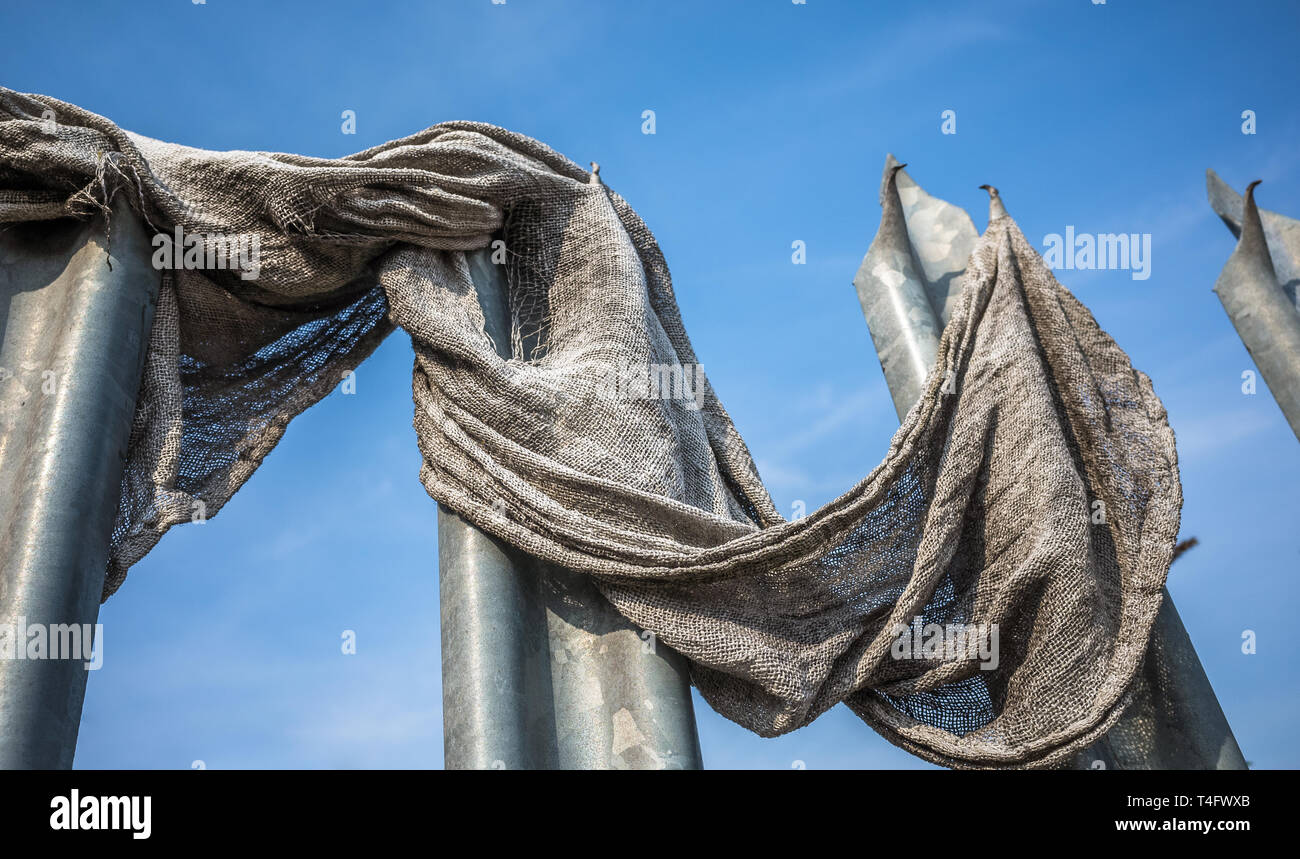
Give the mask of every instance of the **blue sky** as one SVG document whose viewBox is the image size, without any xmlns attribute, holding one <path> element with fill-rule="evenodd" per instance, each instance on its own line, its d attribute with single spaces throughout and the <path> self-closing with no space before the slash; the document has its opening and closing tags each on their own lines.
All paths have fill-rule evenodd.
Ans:
<svg viewBox="0 0 1300 859">
<path fill-rule="evenodd" d="M 1211 289 L 1235 242 L 1205 203 L 1204 170 L 1213 166 L 1235 189 L 1261 177 L 1260 205 L 1300 218 L 1300 102 L 1292 60 L 1300 30 L 1300 6 L 1293 2 L 934 2 L 910 4 L 769 0 L 638 3 L 460 0 L 425 3 L 172 2 L 7 4 L 1 13 L 0 84 L 76 102 L 138 133 L 195 146 L 342 156 L 448 119 L 486 120 L 539 138 L 580 163 L 600 161 L 603 178 L 635 206 L 662 243 L 696 352 L 751 448 L 780 510 L 824 504 L 865 476 L 884 456 L 897 421 L 850 281 L 879 222 L 878 180 L 886 152 L 895 152 L 921 186 L 986 222 L 982 183 L 994 183 L 1031 242 L 1061 231 L 1151 233 L 1152 277 L 1136 282 L 1121 270 L 1059 273 L 1154 383 L 1177 433 L 1185 496 L 1182 533 L 1202 543 L 1174 566 L 1168 585 L 1248 760 L 1258 767 L 1300 767 L 1293 727 L 1300 709 L 1296 502 L 1300 448 L 1266 390 L 1243 396 L 1240 373 L 1253 366 Z M 296 420 L 278 450 L 216 519 L 174 529 L 102 610 L 106 664 L 90 678 L 76 763 L 78 767 L 441 767 L 435 506 L 419 484 L 410 395 L 410 344 L 399 332 L 358 370 L 356 396 L 334 394 Z M 788 737 L 763 741 L 696 702 L 706 766 L 723 767 L 922 767 L 840 707 Z M 340 654 L 342 630 L 356 630 L 358 654 Z M 957 134 L 940 134 L 942 110 L 957 111 Z M 356 135 L 340 133 L 342 110 L 356 110 Z M 1244 109 L 1257 112 L 1257 135 L 1240 133 Z M 792 241 L 807 242 L 807 265 L 791 264 Z M 1258 653 L 1241 653 L 1242 631 L 1256 632 Z M 640 133 L 645 109 L 656 111 L 657 134 Z"/>
</svg>

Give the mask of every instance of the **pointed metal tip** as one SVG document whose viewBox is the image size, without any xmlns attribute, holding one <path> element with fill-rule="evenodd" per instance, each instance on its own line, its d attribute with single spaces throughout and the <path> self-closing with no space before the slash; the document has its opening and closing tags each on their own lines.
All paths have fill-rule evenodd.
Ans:
<svg viewBox="0 0 1300 859">
<path fill-rule="evenodd" d="M 1007 215 L 1003 202 L 1001 201 L 1000 194 L 997 188 L 988 184 L 985 184 L 978 187 L 988 192 L 990 198 L 989 219 L 991 221 Z"/>
<path fill-rule="evenodd" d="M 1206 183 L 1207 199 L 1212 209 L 1220 218 L 1236 238 L 1240 238 L 1242 210 L 1240 196 L 1211 168 L 1206 169 Z"/>
<path fill-rule="evenodd" d="M 885 207 L 891 194 L 897 194 L 897 175 L 907 165 L 903 163 L 897 163 L 891 154 L 887 160 L 885 172 L 882 178 L 880 193 L 880 206 Z"/>
<path fill-rule="evenodd" d="M 1216 195 L 1221 195 L 1226 191 L 1230 190 L 1212 167 L 1205 170 L 1207 191 L 1213 207 Z"/>
<path fill-rule="evenodd" d="M 1245 192 L 1241 232 L 1238 245 L 1237 253 L 1244 251 L 1253 256 L 1262 267 L 1268 272 L 1268 276 L 1276 280 L 1276 274 L 1272 264 L 1266 237 L 1263 229 L 1261 217 L 1254 195 L 1254 189 L 1262 180 L 1255 180 L 1248 185 Z"/>
<path fill-rule="evenodd" d="M 1261 220 L 1255 198 L 1254 188 L 1263 180 L 1254 180 L 1247 186 L 1244 196 L 1243 221 L 1243 241 L 1247 233 L 1257 233 L 1260 241 L 1264 241 Z"/>
</svg>

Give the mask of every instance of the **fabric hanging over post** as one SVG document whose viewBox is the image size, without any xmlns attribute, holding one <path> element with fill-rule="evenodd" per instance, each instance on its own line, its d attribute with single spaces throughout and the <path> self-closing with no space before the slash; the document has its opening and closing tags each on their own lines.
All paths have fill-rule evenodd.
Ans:
<svg viewBox="0 0 1300 859">
<path fill-rule="evenodd" d="M 445 767 L 449 769 L 701 769 L 702 763 L 686 661 L 615 611 L 589 577 L 537 561 L 500 543 L 440 504 L 438 514 L 438 560 Z M 505 359 L 510 357 L 510 327 L 505 276 L 486 249 L 466 254 L 488 333 Z"/>
<path fill-rule="evenodd" d="M 950 318 L 966 263 L 979 238 L 970 216 L 960 208 L 926 193 L 891 155 L 886 158 L 881 185 L 881 225 L 854 280 L 874 344 L 901 419 L 921 395 L 938 348 L 939 331 Z M 1246 769 L 1246 763 L 1171 598 L 1165 590 L 1143 666 L 1132 684 L 1129 706 L 1103 738 L 1079 752 L 1070 765 L 1075 768 L 1172 769 Z M 990 221 L 1005 217 L 1006 209 L 997 190 L 988 185 Z"/>
<path fill-rule="evenodd" d="M 0 90 L 0 223 L 102 212 L 120 194 L 183 253 L 160 303 L 133 433 L 105 596 L 119 587 L 129 567 L 200 500 L 213 515 L 263 460 L 294 416 L 317 400 L 397 326 L 413 338 L 415 424 L 428 493 L 481 529 L 537 558 L 589 575 L 618 611 L 690 659 L 693 682 L 715 710 L 765 737 L 797 729 L 842 700 L 890 740 L 928 759 L 951 766 L 1012 767 L 1056 765 L 1105 732 L 1120 713 L 1151 633 L 1178 528 L 1181 497 L 1173 435 L 1148 380 L 1051 274 L 1009 216 L 993 219 L 970 256 L 924 392 L 903 422 L 883 463 L 849 492 L 805 518 L 788 523 L 777 513 L 738 431 L 701 372 L 676 305 L 667 267 L 650 231 L 627 203 L 576 165 L 534 140 L 485 124 L 453 121 L 340 160 L 254 152 L 207 152 L 126 133 L 107 120 L 55 99 Z M 486 246 L 503 229 L 511 315 L 509 359 L 488 338 L 464 252 Z M 998 630 L 996 667 L 963 649 L 941 648 L 914 660 L 894 657 L 899 628 Z M 1098 500 L 1107 512 L 1103 524 L 1091 521 Z"/>
</svg>

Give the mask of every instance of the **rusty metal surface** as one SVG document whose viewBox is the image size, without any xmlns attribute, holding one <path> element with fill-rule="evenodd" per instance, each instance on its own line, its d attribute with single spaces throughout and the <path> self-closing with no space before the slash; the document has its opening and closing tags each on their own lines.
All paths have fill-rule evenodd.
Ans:
<svg viewBox="0 0 1300 859">
<path fill-rule="evenodd" d="M 54 221 L 10 227 L 0 231 L 0 495 L 0 636 L 7 658 L 0 658 L 0 768 L 68 768 L 73 762 L 90 654 L 41 659 L 15 658 L 19 647 L 30 653 L 24 634 L 41 625 L 47 634 L 96 622 L 111 532 L 138 387 L 160 281 L 150 262 L 150 245 L 140 222 L 122 205 L 113 212 L 110 242 L 102 217 L 92 222 Z"/>
</svg>

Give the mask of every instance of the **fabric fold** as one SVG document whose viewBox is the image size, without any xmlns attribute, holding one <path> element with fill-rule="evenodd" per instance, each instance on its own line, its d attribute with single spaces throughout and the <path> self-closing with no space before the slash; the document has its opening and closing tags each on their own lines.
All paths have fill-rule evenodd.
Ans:
<svg viewBox="0 0 1300 859">
<path fill-rule="evenodd" d="M 128 134 L 107 120 L 53 99 L 0 90 L 0 223 L 87 216 L 122 194 L 159 235 L 194 236 L 196 266 L 169 269 L 141 392 L 104 598 L 172 524 L 215 513 L 255 470 L 293 417 L 325 395 L 393 329 L 406 330 L 414 344 L 414 418 L 427 492 L 485 531 L 540 559 L 587 574 L 621 613 L 689 658 L 695 685 L 718 712 L 765 737 L 795 730 L 842 700 L 893 743 L 948 766 L 1051 766 L 1099 736 L 1118 716 L 1150 635 L 1177 532 L 1181 499 L 1173 435 L 1149 381 L 1054 277 L 1009 217 L 996 218 L 977 241 L 940 201 L 916 196 L 901 205 L 932 212 L 947 249 L 918 261 L 945 326 L 924 393 L 902 423 L 882 464 L 847 493 L 804 518 L 786 523 L 775 509 L 741 436 L 702 371 L 678 311 L 668 268 L 651 232 L 624 199 L 537 141 L 482 123 L 450 122 L 340 160 L 257 152 L 207 152 Z M 507 272 L 511 358 L 504 359 L 488 336 L 464 252 L 487 247 Z M 900 655 L 900 641 L 934 631 L 979 637 L 995 654 L 945 647 Z M 241 266 L 208 265 L 235 246 Z M 974 244 L 963 274 L 952 255 Z"/>
</svg>

